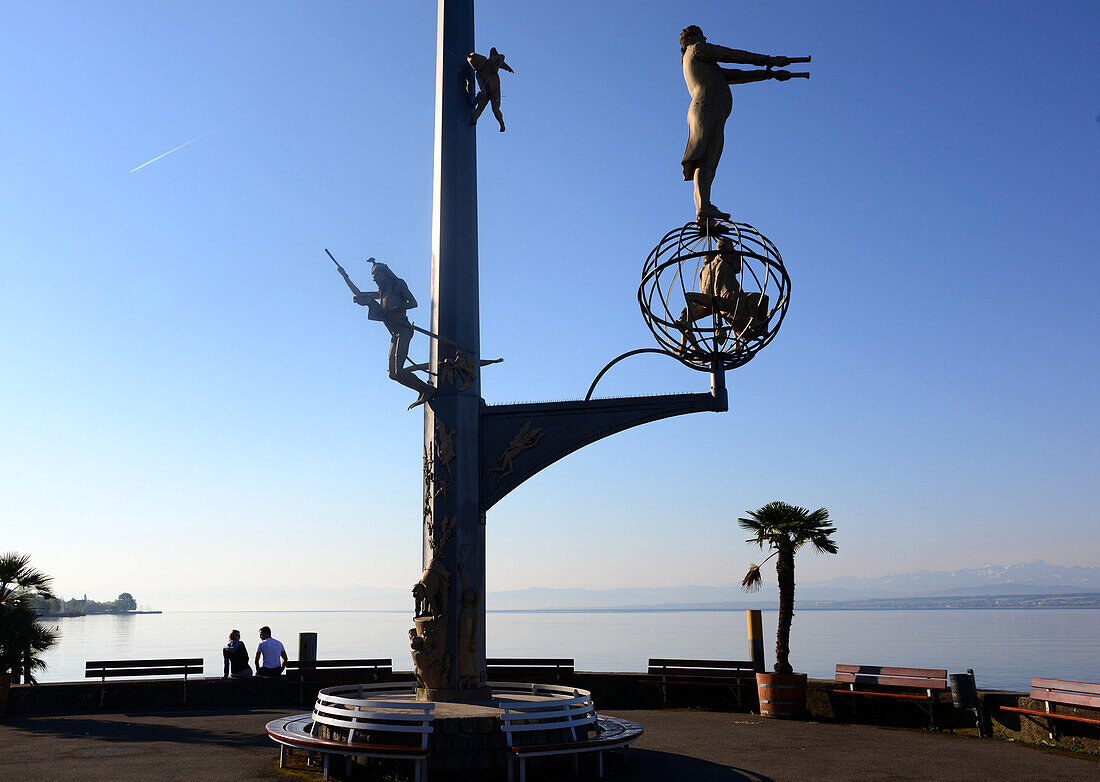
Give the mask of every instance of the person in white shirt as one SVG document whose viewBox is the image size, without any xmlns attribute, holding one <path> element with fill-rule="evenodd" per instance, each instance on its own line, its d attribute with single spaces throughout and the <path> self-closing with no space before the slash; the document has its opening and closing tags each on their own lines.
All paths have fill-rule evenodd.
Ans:
<svg viewBox="0 0 1100 782">
<path fill-rule="evenodd" d="M 271 637 L 271 630 L 267 625 L 258 629 L 261 640 L 258 645 L 255 660 L 258 676 L 279 677 L 283 671 L 284 665 L 288 659 L 284 646 L 280 641 Z"/>
</svg>

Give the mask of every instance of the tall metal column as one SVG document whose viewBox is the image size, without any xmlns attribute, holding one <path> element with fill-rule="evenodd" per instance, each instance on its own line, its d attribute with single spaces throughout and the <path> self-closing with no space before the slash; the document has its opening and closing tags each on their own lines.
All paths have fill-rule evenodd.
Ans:
<svg viewBox="0 0 1100 782">
<path fill-rule="evenodd" d="M 470 81 L 473 76 L 465 57 L 474 50 L 474 0 L 438 0 L 438 21 L 432 250 L 431 330 L 443 339 L 432 340 L 430 366 L 438 390 L 424 410 L 425 469 L 423 560 L 426 580 L 445 595 L 446 606 L 433 606 L 432 617 L 417 619 L 417 631 L 428 636 L 427 657 L 436 673 L 434 686 L 425 687 L 423 696 L 439 700 L 475 699 L 485 679 L 485 532 L 479 499 L 479 420 L 481 400 L 480 367 L 476 139 L 471 119 Z"/>
<path fill-rule="evenodd" d="M 416 611 L 411 647 L 421 698 L 442 701 L 476 701 L 490 698 L 485 672 L 485 513 L 497 501 L 544 467 L 585 445 L 636 425 L 686 413 L 728 410 L 723 368 L 715 364 L 710 393 L 550 403 L 486 406 L 481 398 L 480 367 L 476 142 L 471 100 L 474 75 L 465 58 L 474 50 L 474 0 L 438 0 L 438 21 L 431 313 L 432 340 L 429 367 L 437 391 L 425 406 L 424 433 L 423 574 L 414 588 Z"/>
</svg>

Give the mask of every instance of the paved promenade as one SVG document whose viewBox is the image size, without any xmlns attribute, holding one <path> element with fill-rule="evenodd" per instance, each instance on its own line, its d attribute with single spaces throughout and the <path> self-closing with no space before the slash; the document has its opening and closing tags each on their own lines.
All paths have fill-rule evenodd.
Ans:
<svg viewBox="0 0 1100 782">
<path fill-rule="evenodd" d="M 1043 780 L 1047 782 L 1100 780 L 1100 759 L 1059 754 L 1003 741 L 853 725 L 770 721 L 749 714 L 687 710 L 611 710 L 607 712 L 642 723 L 647 732 L 630 752 L 630 763 L 624 772 L 618 762 L 609 765 L 610 779 L 634 782 L 757 782 L 807 780 Z M 320 774 L 281 772 L 277 767 L 277 748 L 263 736 L 264 725 L 271 719 L 289 712 L 282 710 L 195 711 L 12 718 L 0 722 L 0 782 L 25 782 L 66 779 L 96 782 L 155 779 L 206 782 L 250 780 L 320 780 Z M 532 780 L 569 778 L 566 764 L 558 774 L 533 773 Z"/>
</svg>

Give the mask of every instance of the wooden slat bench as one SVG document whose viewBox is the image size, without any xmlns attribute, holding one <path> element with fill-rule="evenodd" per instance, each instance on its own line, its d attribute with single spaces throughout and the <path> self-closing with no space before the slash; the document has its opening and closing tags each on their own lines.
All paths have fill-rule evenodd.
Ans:
<svg viewBox="0 0 1100 782">
<path fill-rule="evenodd" d="M 756 671 L 751 661 L 672 659 L 664 658 L 650 658 L 648 665 L 648 675 L 652 678 L 641 679 L 640 683 L 661 686 L 662 702 L 667 704 L 667 687 L 685 685 L 726 687 L 732 692 L 741 706 L 743 688 L 749 686 L 756 687 Z"/>
<path fill-rule="evenodd" d="M 351 659 L 304 661 L 288 661 L 285 665 L 286 677 L 292 681 L 298 681 L 300 685 L 299 701 L 304 699 L 305 688 L 307 684 L 325 683 L 334 684 L 347 682 L 364 683 L 380 681 L 383 677 L 389 679 L 392 675 L 392 660 L 388 658 L 373 658 L 371 659 Z"/>
<path fill-rule="evenodd" d="M 857 697 L 883 697 L 915 701 L 929 716 L 931 724 L 935 724 L 934 709 L 938 694 L 948 691 L 947 669 L 929 669 L 846 664 L 836 664 L 835 682 L 849 685 L 846 689 L 835 688 L 834 692 L 853 698 L 851 703 L 854 716 Z M 924 690 L 923 694 L 913 690 Z"/>
<path fill-rule="evenodd" d="M 1063 720 L 1100 725 L 1100 711 L 1095 717 L 1076 714 L 1059 713 L 1054 711 L 1054 705 L 1058 705 L 1088 709 L 1100 709 L 1100 684 L 1033 677 L 1031 681 L 1029 698 L 1044 702 L 1044 710 L 1031 709 L 1019 707 L 999 706 L 1001 710 L 1019 713 L 1031 718 L 1039 717 L 1052 720 L 1046 724 L 1051 739 L 1056 739 L 1056 726 L 1053 720 Z"/>
<path fill-rule="evenodd" d="M 487 678 L 491 680 L 508 681 L 545 682 L 557 682 L 574 675 L 574 660 L 567 658 L 487 658 L 486 663 Z"/>
<path fill-rule="evenodd" d="M 183 695 L 183 703 L 187 701 L 187 684 L 188 676 L 202 675 L 204 662 L 203 658 L 168 658 L 158 659 L 99 661 L 86 661 L 85 678 L 101 678 L 100 707 L 104 705 L 106 679 L 110 677 L 142 677 L 149 676 L 164 677 L 182 675 L 184 684 Z"/>
<path fill-rule="evenodd" d="M 386 758 L 414 763 L 414 782 L 427 782 L 428 735 L 433 731 L 432 725 L 434 704 L 407 700 L 385 700 L 386 695 L 398 694 L 397 685 L 383 684 L 327 688 L 319 693 L 312 713 L 281 718 L 268 723 L 266 729 L 268 736 L 280 745 L 280 768 L 285 768 L 287 754 L 296 750 L 320 754 L 323 760 L 323 779 L 329 780 L 330 761 L 333 756 L 346 757 L 349 768 L 353 757 Z M 319 725 L 348 731 L 346 741 L 333 740 L 316 735 Z M 377 739 L 379 735 L 393 734 L 393 739 L 381 744 Z M 369 743 L 356 738 L 361 733 L 368 733 L 372 739 Z"/>
<path fill-rule="evenodd" d="M 578 773 L 577 758 L 580 754 L 595 753 L 597 758 L 597 776 L 603 777 L 603 752 L 620 748 L 625 750 L 644 733 L 642 726 L 627 720 L 597 715 L 590 693 L 572 689 L 573 697 L 560 697 L 569 693 L 568 687 L 537 687 L 523 692 L 527 694 L 555 696 L 551 699 L 538 701 L 502 701 L 502 726 L 509 754 L 507 782 L 514 780 L 514 766 L 519 765 L 519 782 L 526 782 L 526 762 L 528 758 L 569 755 L 573 757 L 573 772 Z M 495 694 L 507 690 L 507 683 L 489 683 Z M 551 732 L 557 738 L 549 741 L 534 737 L 538 734 Z"/>
</svg>

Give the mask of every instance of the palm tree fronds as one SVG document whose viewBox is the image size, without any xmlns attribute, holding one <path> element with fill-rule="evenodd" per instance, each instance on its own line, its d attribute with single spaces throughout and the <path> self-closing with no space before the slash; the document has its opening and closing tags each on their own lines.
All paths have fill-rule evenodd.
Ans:
<svg viewBox="0 0 1100 782">
<path fill-rule="evenodd" d="M 762 577 L 760 565 L 752 564 L 742 581 L 741 586 L 743 591 L 751 593 L 759 591 L 762 586 Z"/>
<path fill-rule="evenodd" d="M 52 591 L 52 578 L 37 569 L 30 567 L 30 555 L 8 552 L 0 555 L 0 606 L 7 605 L 33 595 L 51 599 L 55 597 Z"/>
<path fill-rule="evenodd" d="M 37 623 L 35 610 L 31 606 L 31 597 L 38 596 L 53 598 L 51 587 L 52 579 L 30 565 L 30 556 L 12 552 L 0 555 L 0 673 L 21 673 L 27 683 L 36 683 L 34 672 L 44 669 L 46 664 L 40 655 L 56 643 L 58 636 L 57 628 L 51 628 Z"/>
</svg>

